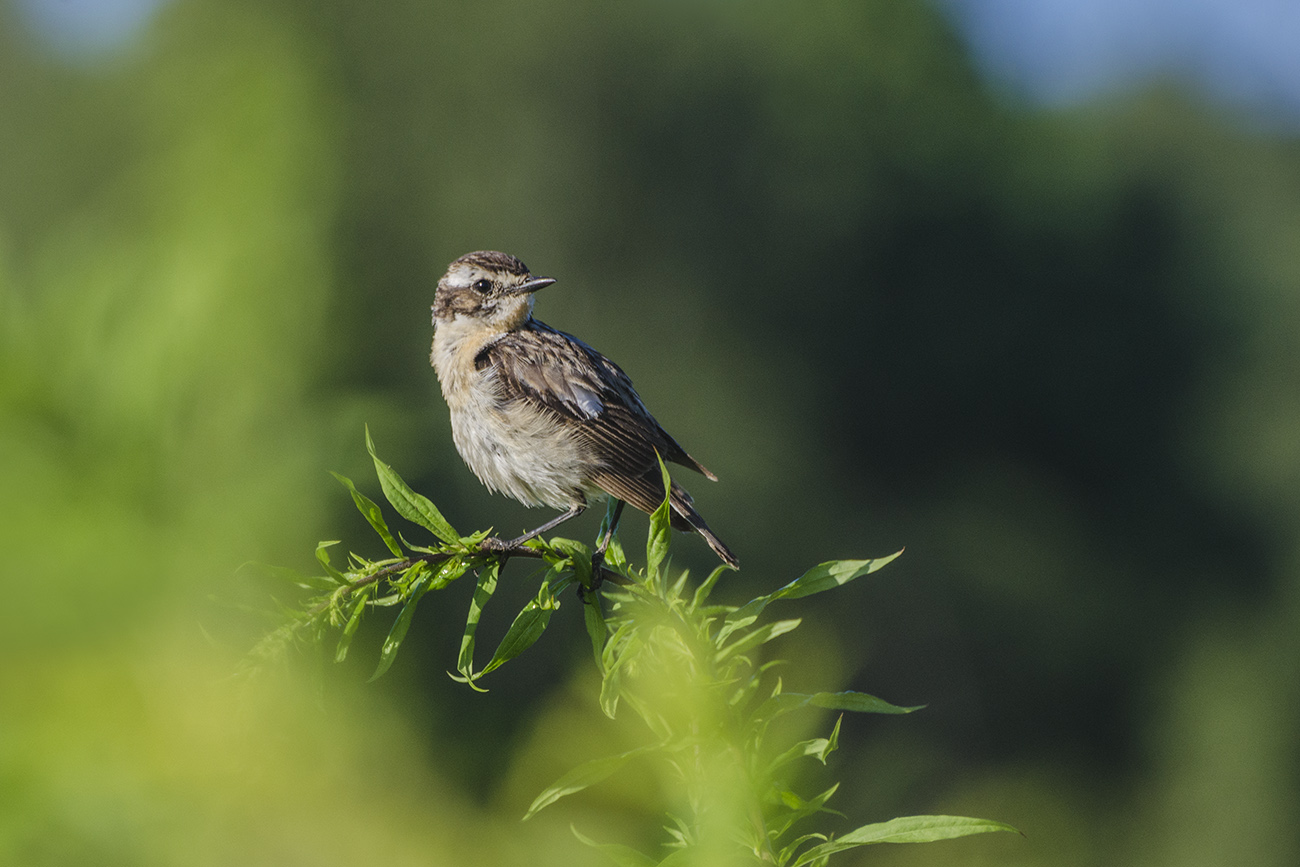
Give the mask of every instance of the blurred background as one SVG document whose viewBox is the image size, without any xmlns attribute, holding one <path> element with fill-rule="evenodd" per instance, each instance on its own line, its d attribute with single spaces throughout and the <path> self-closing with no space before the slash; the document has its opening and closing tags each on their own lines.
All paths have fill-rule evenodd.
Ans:
<svg viewBox="0 0 1300 867">
<path fill-rule="evenodd" d="M 361 437 L 368 422 L 382 455 L 461 527 L 521 531 L 546 517 L 486 492 L 457 458 L 428 356 L 433 285 L 450 260 L 474 248 L 505 249 L 560 283 L 539 296 L 537 315 L 617 358 L 664 425 L 723 481 L 682 478 L 745 568 L 723 585 L 733 601 L 773 589 L 819 561 L 908 552 L 887 570 L 796 608 L 806 626 L 780 646 L 789 688 L 858 689 L 927 709 L 907 717 L 845 719 L 841 751 L 805 787 L 840 778 L 841 830 L 911 812 L 957 813 L 1006 820 L 1029 834 L 843 854 L 843 864 L 1292 865 L 1300 862 L 1300 6 L 1281 0 L 807 0 L 803 2 L 296 2 L 292 0 L 0 0 L 0 862 L 19 865 L 601 864 L 568 830 L 653 850 L 664 838 L 644 776 L 634 769 L 519 825 L 532 796 L 580 759 L 633 747 L 641 734 L 599 716 L 579 606 L 566 603 L 539 644 L 473 692 L 449 680 L 471 585 L 426 598 L 401 657 L 383 681 L 366 684 L 390 617 L 371 617 L 343 667 L 305 656 L 291 673 L 244 684 L 230 674 L 270 621 L 255 612 L 284 590 L 239 570 L 250 559 L 310 569 L 318 538 L 381 554 L 331 469 L 379 497 Z M 537 585 L 513 564 L 479 634 L 486 653 Z M 677 536 L 674 561 L 700 575 L 714 564 L 700 539 Z M 623 524 L 629 549 L 645 538 L 643 515 Z M 594 538 L 599 515 L 587 514 L 565 533 Z"/>
</svg>

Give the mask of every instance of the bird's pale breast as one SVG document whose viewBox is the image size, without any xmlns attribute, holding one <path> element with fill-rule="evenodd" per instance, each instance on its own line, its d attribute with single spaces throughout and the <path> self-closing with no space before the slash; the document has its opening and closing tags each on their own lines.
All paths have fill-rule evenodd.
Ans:
<svg viewBox="0 0 1300 867">
<path fill-rule="evenodd" d="M 477 370 L 473 360 L 485 341 L 440 324 L 434 340 L 432 360 L 450 410 L 453 438 L 459 454 L 483 484 L 493 491 L 499 491 L 527 505 L 564 509 L 604 494 L 588 482 L 584 449 L 570 429 L 549 413 L 522 400 L 508 400 L 502 397 L 492 369 Z"/>
</svg>

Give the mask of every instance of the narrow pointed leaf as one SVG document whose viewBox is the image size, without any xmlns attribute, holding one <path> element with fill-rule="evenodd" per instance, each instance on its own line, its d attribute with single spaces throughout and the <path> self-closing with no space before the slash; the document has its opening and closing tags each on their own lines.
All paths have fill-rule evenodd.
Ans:
<svg viewBox="0 0 1300 867">
<path fill-rule="evenodd" d="M 770 595 L 772 599 L 795 599 L 815 594 L 841 586 L 863 575 L 873 573 L 903 554 L 901 550 L 886 557 L 864 560 L 852 560 L 830 561 L 814 567 L 796 579 Z"/>
<path fill-rule="evenodd" d="M 389 530 L 378 505 L 359 491 L 350 479 L 338 473 L 330 472 L 350 493 L 355 505 L 382 539 L 389 550 L 398 558 L 404 557 L 404 553 Z"/>
<path fill-rule="evenodd" d="M 378 665 L 370 679 L 371 683 L 382 676 L 392 665 L 413 619 L 419 600 L 430 587 L 429 577 L 425 574 L 417 578 L 410 595 L 391 628 L 383 644 Z M 426 568 L 422 562 L 412 568 L 418 569 Z"/>
<path fill-rule="evenodd" d="M 430 500 L 412 490 L 391 467 L 377 456 L 374 445 L 367 427 L 366 432 L 366 444 L 373 461 L 385 496 L 401 516 L 426 528 L 443 542 L 449 544 L 456 544 L 462 538 L 446 520 Z"/>
<path fill-rule="evenodd" d="M 472 683 L 474 677 L 473 666 L 473 658 L 475 642 L 475 634 L 484 608 L 496 590 L 500 563 L 498 560 L 492 560 L 481 571 L 469 609 L 465 628 L 463 634 L 457 668 L 460 673 Z"/>
<path fill-rule="evenodd" d="M 816 693 L 809 698 L 809 704 L 823 708 L 865 713 L 901 714 L 910 713 L 925 707 L 925 705 L 913 706 L 897 706 L 877 697 L 861 692 L 846 691 L 834 693 Z"/>
<path fill-rule="evenodd" d="M 671 513 L 670 501 L 671 481 L 668 471 L 661 457 L 658 457 L 665 492 L 665 499 L 650 517 L 650 528 L 647 540 L 647 578 L 653 580 L 659 573 L 659 569 L 669 550 L 670 543 L 671 523 L 670 519 Z"/>
<path fill-rule="evenodd" d="M 604 780 L 628 762 L 631 758 L 657 748 L 653 746 L 644 746 L 619 754 L 588 761 L 574 768 L 563 775 L 536 798 L 523 818 L 527 820 L 542 809 L 563 797 L 575 793 Z"/>
<path fill-rule="evenodd" d="M 593 652 L 598 666 L 601 661 L 605 643 L 608 637 L 608 630 L 601 606 L 599 597 L 594 593 L 590 593 L 583 606 L 585 626 L 592 643 Z"/>
<path fill-rule="evenodd" d="M 778 863 L 783 864 L 788 863 L 790 859 L 798 848 L 811 840 L 827 840 L 826 835 L 818 833 L 809 833 L 801 836 L 792 841 L 778 853 Z"/>
<path fill-rule="evenodd" d="M 331 541 L 322 541 L 318 543 L 315 553 L 317 560 L 326 571 L 328 575 L 339 583 L 346 583 L 346 580 L 339 570 L 331 565 L 329 555 L 327 549 L 335 545 L 339 544 L 339 540 L 333 540 Z"/>
<path fill-rule="evenodd" d="M 335 661 L 340 664 L 345 660 L 353 637 L 359 626 L 365 611 L 368 599 L 374 585 L 370 585 L 357 593 L 350 616 L 344 627 L 336 650 Z"/>
<path fill-rule="evenodd" d="M 772 761 L 767 768 L 769 775 L 785 765 L 802 757 L 809 756 L 817 758 L 822 764 L 826 763 L 826 757 L 838 747 L 838 737 L 842 720 L 842 716 L 836 722 L 831 735 L 827 738 L 817 738 L 803 741 L 796 744 Z"/>
<path fill-rule="evenodd" d="M 827 760 L 828 755 L 838 749 L 838 742 L 843 716 L 836 718 L 836 722 L 830 735 L 825 739 L 821 748 L 815 755 L 824 766 Z"/>
<path fill-rule="evenodd" d="M 492 658 L 480 674 L 487 674 L 516 657 L 537 641 L 546 628 L 553 611 L 559 606 L 559 602 L 550 593 L 548 583 L 544 581 L 537 597 L 528 603 L 518 614 L 497 648 Z"/>
<path fill-rule="evenodd" d="M 731 570 L 725 564 L 717 567 L 695 591 L 692 604 L 692 608 L 700 608 L 707 600 L 720 577 Z"/>
<path fill-rule="evenodd" d="M 770 603 L 778 599 L 795 599 L 832 589 L 863 575 L 876 571 L 902 554 L 901 550 L 887 557 L 864 560 L 829 561 L 812 568 L 793 581 L 771 593 L 754 599 L 729 614 L 719 636 L 724 640 L 732 631 L 752 624 Z"/>
<path fill-rule="evenodd" d="M 644 647 L 638 635 L 636 626 L 630 622 L 624 622 L 606 642 L 601 657 L 602 681 L 599 702 L 603 712 L 611 719 L 615 719 L 617 708 L 622 692 L 623 668 Z"/>
<path fill-rule="evenodd" d="M 837 783 L 811 799 L 805 800 L 789 789 L 773 786 L 773 790 L 788 811 L 781 821 L 769 828 L 778 838 L 788 831 L 792 826 L 808 816 L 820 813 L 843 816 L 840 812 L 824 806 L 838 790 L 839 784 Z"/>
<path fill-rule="evenodd" d="M 793 619 L 773 622 L 757 628 L 744 635 L 717 653 L 717 660 L 722 661 L 772 640 L 777 637 L 791 631 L 800 625 L 801 619 Z"/>
<path fill-rule="evenodd" d="M 832 854 L 865 845 L 880 843 L 911 843 L 930 842 L 984 833 L 997 832 L 1022 833 L 1013 827 L 999 822 L 964 817 L 942 816 L 910 816 L 864 826 L 835 839 L 811 848 L 798 857 L 791 867 L 801 867 Z"/>
</svg>

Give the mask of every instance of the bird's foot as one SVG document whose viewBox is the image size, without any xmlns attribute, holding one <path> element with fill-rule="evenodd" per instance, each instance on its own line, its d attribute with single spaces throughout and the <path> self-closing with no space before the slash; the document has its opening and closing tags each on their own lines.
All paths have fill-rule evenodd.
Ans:
<svg viewBox="0 0 1300 867">
<path fill-rule="evenodd" d="M 514 541 L 509 541 L 503 540 L 497 537 L 486 537 L 479 544 L 479 550 L 483 552 L 496 553 L 511 553 L 519 550 L 521 546 Z"/>
</svg>

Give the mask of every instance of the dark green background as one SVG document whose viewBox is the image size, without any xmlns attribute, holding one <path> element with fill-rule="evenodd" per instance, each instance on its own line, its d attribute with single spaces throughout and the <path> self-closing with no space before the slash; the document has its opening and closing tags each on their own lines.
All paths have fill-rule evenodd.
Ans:
<svg viewBox="0 0 1300 867">
<path fill-rule="evenodd" d="M 1030 835 L 840 855 L 846 864 L 1291 865 L 1300 855 L 1297 530 L 1300 514 L 1300 148 L 1211 111 L 1171 82 L 1067 111 L 1023 106 L 981 81 L 948 22 L 920 2 L 699 3 L 195 2 L 171 5 L 129 52 L 66 63 L 43 51 L 0 4 L 0 728 L 0 860 L 23 864 L 603 863 L 568 834 L 568 821 L 598 839 L 656 845 L 655 796 L 635 771 L 520 827 L 516 821 L 535 793 L 582 757 L 610 753 L 639 736 L 596 712 L 587 639 L 569 599 L 540 643 L 474 693 L 450 681 L 469 585 L 427 599 L 399 661 L 384 681 L 365 686 L 388 617 L 368 621 L 347 664 L 247 687 L 227 676 L 267 622 L 250 613 L 273 589 L 235 572 L 246 559 L 309 567 L 315 540 L 341 538 L 379 555 L 331 468 L 379 498 L 361 438 L 368 421 L 382 455 L 460 526 L 520 530 L 546 517 L 486 493 L 456 456 L 428 354 L 433 286 L 448 261 L 474 248 L 505 249 L 560 283 L 538 296 L 537 315 L 618 359 L 662 423 L 723 481 L 680 477 L 744 567 L 724 588 L 736 601 L 772 589 L 818 561 L 908 552 L 880 574 L 798 607 L 806 625 L 781 647 L 791 686 L 860 689 L 928 709 L 911 717 L 847 718 L 831 771 L 848 827 L 909 812 L 963 813 L 1009 821 Z M 480 634 L 489 645 L 536 586 L 516 563 Z M 714 564 L 701 540 L 678 536 L 673 560 L 700 573 Z M 644 538 L 639 514 L 623 527 L 629 548 Z M 593 537 L 594 513 L 565 531 Z"/>
</svg>

